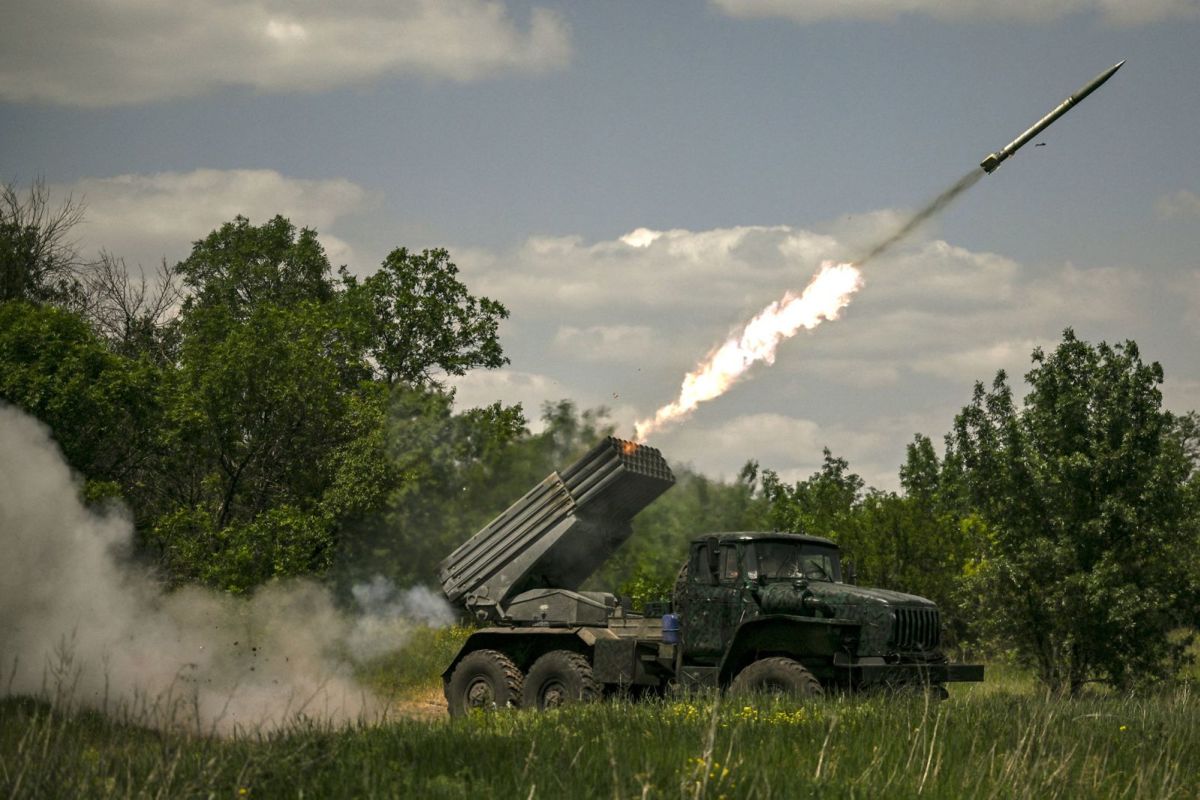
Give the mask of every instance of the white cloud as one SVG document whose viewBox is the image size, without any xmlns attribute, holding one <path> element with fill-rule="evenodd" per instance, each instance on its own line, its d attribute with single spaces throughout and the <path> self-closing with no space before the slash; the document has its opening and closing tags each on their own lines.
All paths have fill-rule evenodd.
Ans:
<svg viewBox="0 0 1200 800">
<path fill-rule="evenodd" d="M 678 370 L 679 378 L 738 325 L 789 290 L 801 289 L 821 262 L 858 250 L 826 234 L 778 226 L 659 232 L 642 230 L 612 240 L 588 243 L 577 237 L 534 237 L 510 253 L 461 252 L 457 259 L 472 289 L 505 302 L 524 327 L 551 328 L 556 351 L 575 360 Z M 952 380 L 990 377 L 996 367 L 1023 361 L 1035 343 L 1055 340 L 1066 325 L 1126 321 L 1140 317 L 1144 284 L 1136 271 L 1111 268 L 1083 269 L 1070 264 L 1035 271 L 999 255 L 919 239 L 868 267 L 865 287 L 853 300 L 842 319 L 782 345 L 775 369 L 791 369 L 863 389 L 896 383 L 905 371 Z M 870 224 L 875 236 L 889 229 L 888 215 L 875 215 Z M 859 240 L 866 235 L 860 230 L 842 238 Z"/>
<path fill-rule="evenodd" d="M 1175 294 L 1181 298 L 1185 304 L 1183 320 L 1193 334 L 1200 334 L 1200 267 L 1176 279 L 1172 288 Z"/>
<path fill-rule="evenodd" d="M 76 231 L 85 255 L 103 248 L 130 264 L 153 268 L 164 256 L 170 265 L 189 254 L 192 243 L 239 214 L 258 224 L 279 213 L 299 227 L 315 227 L 332 264 L 352 263 L 355 255 L 348 244 L 327 231 L 338 219 L 361 209 L 371 200 L 369 193 L 353 182 L 341 179 L 313 180 L 290 178 L 272 170 L 200 170 L 185 173 L 169 172 L 84 179 L 71 184 L 51 188 L 55 197 L 73 196 L 86 202 L 85 220 Z"/>
<path fill-rule="evenodd" d="M 458 409 L 480 408 L 498 402 L 508 405 L 521 404 L 525 415 L 534 430 L 540 430 L 540 419 L 543 405 L 565 399 L 574 399 L 576 393 L 568 386 L 549 376 L 507 368 L 493 370 L 473 370 L 462 376 L 452 376 L 445 383 L 455 391 L 455 404 Z"/>
<path fill-rule="evenodd" d="M 651 231 L 642 228 L 616 239 L 589 244 L 577 236 L 532 237 L 511 253 L 459 252 L 457 263 L 472 273 L 474 285 L 484 293 L 515 304 L 535 304 L 560 311 L 605 310 L 608 315 L 686 308 L 696 311 L 737 307 L 756 310 L 793 285 L 803 285 L 822 259 L 838 256 L 838 243 L 832 237 L 782 226 L 770 227 L 747 226 L 694 232 L 689 230 Z"/>
<path fill-rule="evenodd" d="M 645 325 L 596 325 L 581 327 L 567 325 L 560 328 L 554 337 L 554 346 L 563 352 L 586 361 L 628 363 L 632 356 L 643 360 L 662 350 L 662 343 L 652 327 Z"/>
<path fill-rule="evenodd" d="M 1121 25 L 1145 24 L 1171 19 L 1200 17 L 1200 8 L 1194 0 L 1010 0 L 1006 2 L 991 0 L 710 0 L 711 6 L 730 16 L 746 18 L 786 18 L 802 24 L 837 19 L 858 19 L 890 21 L 902 16 L 918 14 L 949 22 L 990 21 L 1011 21 L 1025 23 L 1048 22 L 1079 13 L 1094 13 L 1107 23 Z"/>
<path fill-rule="evenodd" d="M 500 0 L 347 0 L 334 4 L 309 0 L 202 0 L 164 3 L 156 0 L 17 0 L 6 4 L 5 24 L 0 26 L 0 99 L 95 107 L 141 103 L 197 94 L 228 85 L 264 91 L 310 91 L 368 82 L 386 76 L 416 74 L 466 82 L 506 72 L 540 72 L 567 64 L 571 50 L 569 29 L 558 13 L 534 7 L 525 26 L 512 19 Z"/>
<path fill-rule="evenodd" d="M 780 470 L 811 469 L 819 466 L 825 437 L 820 425 L 811 420 L 773 413 L 761 413 L 739 416 L 719 423 L 686 430 L 678 428 L 659 437 L 653 444 L 661 449 L 672 462 L 688 465 L 706 474 L 731 478 L 746 460 L 753 458 L 765 467 Z"/>
<path fill-rule="evenodd" d="M 1011 375 L 1019 377 L 1029 366 L 1031 353 L 1037 346 L 1053 349 L 1055 341 L 1048 339 L 1038 341 L 1027 339 L 1018 340 L 998 341 L 954 352 L 916 358 L 911 365 L 915 372 L 942 378 L 950 381 L 975 378 L 985 380 L 1002 368 Z"/>
<path fill-rule="evenodd" d="M 1169 218 L 1200 218 L 1200 196 L 1190 190 L 1179 190 L 1179 191 L 1160 197 L 1155 204 L 1155 210 L 1159 215 Z"/>
<path fill-rule="evenodd" d="M 1072 264 L 1031 267 L 994 253 L 978 252 L 918 235 L 866 268 L 866 283 L 840 318 L 781 345 L 775 365 L 757 368 L 729 394 L 704 405 L 692 419 L 654 435 L 652 443 L 672 459 L 690 463 L 708 474 L 732 477 L 748 457 L 795 481 L 820 467 L 821 447 L 828 446 L 872 485 L 894 489 L 905 446 L 918 430 L 940 440 L 977 380 L 990 381 L 998 369 L 1006 369 L 1018 394 L 1034 346 L 1053 348 L 1067 325 L 1091 339 L 1123 340 L 1153 313 L 1154 285 L 1138 268 L 1087 268 Z M 899 215 L 878 212 L 831 233 L 782 226 L 636 232 L 592 243 L 578 236 L 536 237 L 509 251 L 454 250 L 468 287 L 508 304 L 513 316 L 501 335 L 519 377 L 505 377 L 505 371 L 477 377 L 489 390 L 478 402 L 521 399 L 532 413 L 545 401 L 571 396 L 582 407 L 611 404 L 621 429 L 674 398 L 684 375 L 735 327 L 788 290 L 802 288 L 822 260 L 842 258 L 895 229 Z"/>
<path fill-rule="evenodd" d="M 1177 378 L 1167 375 L 1161 387 L 1164 407 L 1170 410 L 1181 414 L 1200 409 L 1200 380 L 1196 379 Z"/>
</svg>

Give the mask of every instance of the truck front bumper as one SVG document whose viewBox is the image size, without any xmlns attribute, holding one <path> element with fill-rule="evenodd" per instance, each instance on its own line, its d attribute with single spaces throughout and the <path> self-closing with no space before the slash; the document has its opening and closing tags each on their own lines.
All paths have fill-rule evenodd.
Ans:
<svg viewBox="0 0 1200 800">
<path fill-rule="evenodd" d="M 953 682 L 980 682 L 984 680 L 984 665 L 979 664 L 937 663 L 886 663 L 884 659 L 870 657 L 851 659 L 844 656 L 834 658 L 834 670 L 843 681 L 847 678 L 852 685 L 865 686 L 880 684 L 941 684 Z"/>
<path fill-rule="evenodd" d="M 953 682 L 980 682 L 984 680 L 984 666 L 973 664 L 900 664 L 896 665 L 884 664 L 879 665 L 867 664 L 857 666 L 863 683 L 871 683 L 898 681 L 909 683 L 935 684 Z"/>
</svg>

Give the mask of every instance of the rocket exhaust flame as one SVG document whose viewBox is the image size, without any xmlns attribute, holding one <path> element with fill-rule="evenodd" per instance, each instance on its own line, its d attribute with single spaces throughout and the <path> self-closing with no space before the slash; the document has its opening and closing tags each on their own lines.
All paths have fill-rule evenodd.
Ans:
<svg viewBox="0 0 1200 800">
<path fill-rule="evenodd" d="M 660 408 L 653 417 L 637 422 L 634 439 L 642 443 L 653 432 L 688 415 L 701 403 L 719 396 L 743 376 L 752 365 L 759 362 L 773 363 L 778 345 L 803 329 L 811 330 L 825 320 L 835 320 L 863 283 L 861 272 L 853 264 L 824 262 L 807 287 L 799 295 L 790 292 L 768 306 L 726 341 L 714 349 L 699 366 L 685 377 L 677 400 Z"/>
</svg>

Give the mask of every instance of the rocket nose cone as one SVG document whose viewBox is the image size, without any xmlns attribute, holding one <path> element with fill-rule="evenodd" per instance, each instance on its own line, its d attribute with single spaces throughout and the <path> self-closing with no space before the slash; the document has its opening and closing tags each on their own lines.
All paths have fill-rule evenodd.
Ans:
<svg viewBox="0 0 1200 800">
<path fill-rule="evenodd" d="M 1117 72 L 1123 65 L 1126 62 L 1123 60 L 1099 75 L 1090 83 L 1085 88 L 1080 94 L 1080 99 L 1101 86 Z"/>
</svg>

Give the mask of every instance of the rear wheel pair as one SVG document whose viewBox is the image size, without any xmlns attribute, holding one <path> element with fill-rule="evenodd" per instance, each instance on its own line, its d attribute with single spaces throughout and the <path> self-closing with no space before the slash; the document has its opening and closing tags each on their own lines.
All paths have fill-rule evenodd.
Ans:
<svg viewBox="0 0 1200 800">
<path fill-rule="evenodd" d="M 520 706 L 542 710 L 576 702 L 586 702 L 601 697 L 601 687 L 593 678 L 590 662 L 583 654 L 565 650 L 551 651 L 538 658 L 525 676 L 508 656 L 498 650 L 482 649 L 470 653 L 459 662 L 445 688 L 450 714 L 454 717 L 466 715 L 473 709 L 488 711 L 499 708 Z"/>
</svg>

